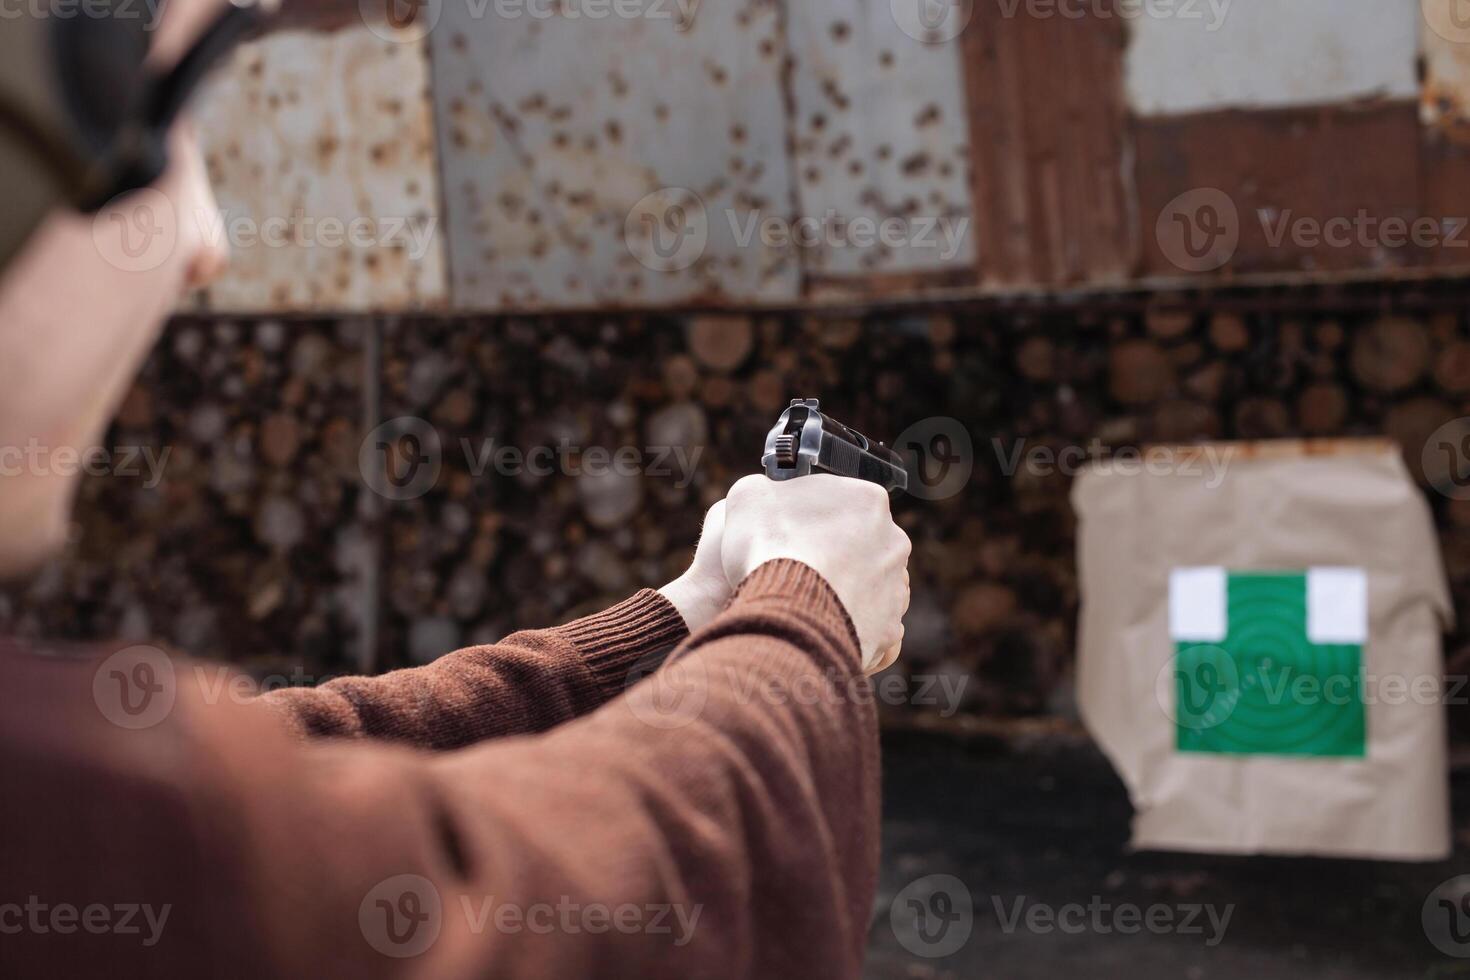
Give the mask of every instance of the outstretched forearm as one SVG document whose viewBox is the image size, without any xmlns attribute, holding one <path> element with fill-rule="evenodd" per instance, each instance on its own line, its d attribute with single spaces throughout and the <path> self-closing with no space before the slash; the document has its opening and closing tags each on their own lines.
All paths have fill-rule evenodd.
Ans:
<svg viewBox="0 0 1470 980">
<path fill-rule="evenodd" d="M 365 979 L 491 976 L 511 980 L 551 977 L 751 977 L 856 978 L 876 881 L 879 825 L 876 712 L 861 684 L 857 634 L 834 592 L 807 565 L 768 563 L 749 577 L 728 610 L 678 650 L 663 672 L 589 715 L 540 736 L 499 740 L 455 752 L 431 754 L 377 743 L 288 740 L 260 705 L 213 704 L 191 675 L 181 672 L 167 714 L 150 728 L 118 727 L 100 711 L 89 682 L 96 665 L 31 659 L 6 663 L 9 684 L 0 696 L 0 775 L 34 804 L 0 810 L 0 863 L 18 894 L 124 896 L 157 914 L 155 936 L 25 933 L 0 944 L 0 975 L 317 976 L 323 970 Z"/>
<path fill-rule="evenodd" d="M 499 643 L 460 650 L 423 667 L 396 671 L 375 678 L 345 677 L 316 687 L 281 690 L 262 696 L 261 701 L 280 714 L 300 736 L 370 738 L 441 750 L 464 747 L 488 738 L 545 731 L 594 710 L 616 695 L 688 634 L 684 621 L 673 605 L 657 592 L 645 590 L 610 609 L 554 629 L 517 632 Z"/>
</svg>

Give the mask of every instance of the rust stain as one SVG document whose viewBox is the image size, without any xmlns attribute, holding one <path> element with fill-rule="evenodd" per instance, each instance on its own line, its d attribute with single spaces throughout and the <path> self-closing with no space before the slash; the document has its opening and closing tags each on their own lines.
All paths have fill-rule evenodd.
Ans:
<svg viewBox="0 0 1470 980">
<path fill-rule="evenodd" d="M 749 217 L 784 213 L 790 182 L 778 77 L 786 40 L 775 0 L 742 0 L 728 5 L 702 5 L 691 24 L 655 18 L 584 20 L 505 19 L 489 30 L 456 4 L 448 7 L 432 41 L 434 56 L 434 96 L 448 213 L 454 304 L 462 309 L 491 310 L 778 302 L 795 300 L 800 282 L 796 257 L 739 234 Z"/>
<path fill-rule="evenodd" d="M 1422 62 L 1422 82 L 1420 92 L 1420 118 L 1423 123 L 1445 138 L 1461 144 L 1470 144 L 1470 46 L 1465 43 L 1470 37 L 1451 16 L 1456 0 L 1426 0 L 1424 28 L 1421 32 Z"/>
<path fill-rule="evenodd" d="M 853 296 L 907 282 L 973 282 L 976 244 L 968 174 L 970 136 L 958 43 L 924 44 L 905 34 L 887 4 L 838 0 L 824 5 L 788 4 L 789 69 L 787 77 L 792 152 L 795 158 L 797 211 L 802 218 L 821 228 L 822 242 L 801 252 L 809 292 L 834 293 L 848 279 Z M 904 237 L 863 238 L 863 230 L 877 226 L 892 229 Z"/>
<path fill-rule="evenodd" d="M 284 33 L 244 47 L 204 95 L 195 113 L 223 221 L 210 230 L 230 245 L 231 261 L 228 274 L 195 299 L 197 307 L 223 311 L 368 311 L 437 308 L 445 302 L 447 288 L 440 228 L 432 117 L 427 96 L 428 67 L 422 42 L 388 42 L 361 27 L 330 34 Z"/>
</svg>

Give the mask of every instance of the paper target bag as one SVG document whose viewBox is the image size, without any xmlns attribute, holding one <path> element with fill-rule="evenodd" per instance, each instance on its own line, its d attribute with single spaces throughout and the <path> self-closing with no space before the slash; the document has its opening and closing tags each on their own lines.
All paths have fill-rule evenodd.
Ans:
<svg viewBox="0 0 1470 980">
<path fill-rule="evenodd" d="M 1451 852 L 1441 636 L 1453 613 L 1429 509 L 1393 444 L 1377 441 L 1224 444 L 1149 450 L 1141 460 L 1096 460 L 1075 484 L 1081 599 L 1077 685 L 1081 716 L 1126 783 L 1136 810 L 1132 840 L 1136 848 L 1241 853 L 1312 854 L 1402 860 L 1438 860 Z"/>
</svg>

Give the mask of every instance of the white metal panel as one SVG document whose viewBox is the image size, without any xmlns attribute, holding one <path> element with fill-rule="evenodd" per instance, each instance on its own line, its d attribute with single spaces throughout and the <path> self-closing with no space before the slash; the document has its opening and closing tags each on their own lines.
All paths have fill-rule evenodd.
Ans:
<svg viewBox="0 0 1470 980">
<path fill-rule="evenodd" d="M 972 266 L 975 260 L 969 166 L 969 127 L 957 38 L 925 42 L 905 32 L 897 15 L 908 0 L 830 0 L 826 2 L 793 2 L 788 5 L 789 35 L 793 61 L 792 94 L 800 218 L 823 233 L 817 246 L 800 248 L 808 271 L 820 275 L 855 276 L 888 272 L 910 272 Z M 879 240 L 862 231 L 879 224 Z M 884 225 L 893 232 L 887 244 L 880 239 Z"/>
<path fill-rule="evenodd" d="M 771 0 L 730 0 L 720 3 L 633 0 L 598 7 L 570 4 L 582 16 L 542 16 L 549 4 L 447 3 L 433 33 L 434 91 L 451 246 L 452 290 L 456 307 L 489 310 L 791 300 L 801 281 L 795 257 L 740 234 L 752 212 L 785 211 L 791 198 L 781 74 L 785 48 L 779 7 Z"/>
<path fill-rule="evenodd" d="M 1269 0 L 1134 0 L 1120 4 L 1119 9 L 1133 12 L 1125 76 L 1129 103 L 1141 114 L 1173 114 L 1239 107 L 1263 108 L 1326 104 L 1373 96 L 1410 99 L 1417 98 L 1416 61 L 1421 7 L 1415 0 Z"/>
<path fill-rule="evenodd" d="M 1421 99 L 1421 119 L 1426 125 L 1435 126 L 1463 141 L 1466 122 L 1470 122 L 1470 12 L 1463 0 L 1422 0 L 1424 23 L 1422 37 L 1425 77 Z"/>
<path fill-rule="evenodd" d="M 447 291 L 424 42 L 408 37 L 390 41 L 361 27 L 332 34 L 286 33 L 243 47 L 201 98 L 195 116 L 223 222 L 204 216 L 185 216 L 203 222 L 208 234 L 231 245 L 230 272 L 196 300 L 207 308 L 234 311 L 364 311 L 409 309 L 442 305 Z"/>
</svg>

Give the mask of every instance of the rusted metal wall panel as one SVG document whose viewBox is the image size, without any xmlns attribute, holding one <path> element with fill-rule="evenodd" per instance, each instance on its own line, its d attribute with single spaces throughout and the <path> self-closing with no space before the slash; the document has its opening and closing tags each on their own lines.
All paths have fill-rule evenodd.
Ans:
<svg viewBox="0 0 1470 980">
<path fill-rule="evenodd" d="M 1373 0 L 1306 0 L 1290 4 L 1239 2 L 1219 7 L 1217 22 L 1180 16 L 1144 16 L 1132 22 L 1126 57 L 1125 88 L 1136 131 L 1136 170 L 1146 275 L 1222 277 L 1264 273 L 1340 273 L 1387 272 L 1444 263 L 1454 224 L 1433 209 L 1431 189 L 1445 167 L 1431 167 L 1420 150 L 1418 56 L 1422 37 L 1427 52 L 1444 42 L 1427 24 L 1440 0 L 1390 3 Z M 1457 55 L 1441 53 L 1428 59 L 1452 62 Z"/>
<path fill-rule="evenodd" d="M 197 300 L 205 308 L 236 311 L 361 311 L 433 308 L 444 303 L 446 283 L 424 45 L 413 37 L 359 27 L 334 34 L 287 33 L 244 47 L 202 98 L 196 112 L 208 167 L 223 219 L 197 215 L 210 235 L 231 245 L 231 271 Z"/>
<path fill-rule="evenodd" d="M 636 0 L 616 8 L 639 16 L 537 17 L 546 5 L 506 6 L 520 15 L 497 14 L 496 5 L 448 4 L 433 34 L 434 92 L 452 257 L 452 294 L 458 308 L 487 310 L 792 301 L 799 295 L 798 255 L 766 243 L 759 234 L 741 241 L 751 215 L 789 213 L 792 193 L 781 77 L 785 48 L 781 12 L 774 0 L 697 4 Z"/>
<path fill-rule="evenodd" d="M 208 231 L 234 245 L 232 273 L 197 300 L 201 307 L 228 311 L 527 310 L 786 304 L 815 299 L 914 296 L 933 286 L 992 289 L 1126 283 L 1140 276 L 1372 271 L 1467 265 L 1445 223 L 1468 211 L 1465 105 L 1470 104 L 1470 23 L 1461 28 L 1451 0 L 1408 2 L 1305 0 L 1286 6 L 1253 0 L 1127 6 L 836 0 L 822 4 L 751 0 L 720 6 L 687 0 L 637 0 L 594 8 L 472 1 L 423 7 L 432 16 L 412 34 L 358 28 L 334 36 L 290 34 L 245 49 L 199 107 L 208 163 L 226 218 Z M 1390 243 L 1355 224 L 1342 243 L 1302 242 L 1300 224 L 1355 223 L 1361 213 L 1370 223 L 1439 221 L 1432 245 Z M 868 233 L 896 221 L 897 245 Z M 1420 94 L 1413 60 L 1422 45 L 1425 83 Z"/>
<path fill-rule="evenodd" d="M 1193 113 L 1241 107 L 1274 108 L 1340 103 L 1367 97 L 1410 99 L 1417 97 L 1416 63 L 1421 5 L 1411 0 L 1292 0 L 1288 4 L 1266 0 L 1204 0 L 1198 3 L 1132 5 L 1145 14 L 1130 18 L 1131 35 L 1126 64 L 1126 89 L 1131 106 L 1142 115 Z"/>
<path fill-rule="evenodd" d="M 1416 105 L 1408 102 L 1268 111 L 1232 111 L 1136 121 L 1138 179 L 1146 274 L 1164 276 L 1400 269 L 1427 263 L 1431 257 L 1409 237 L 1401 240 L 1388 218 L 1409 227 L 1424 215 L 1420 189 L 1419 128 Z"/>
<path fill-rule="evenodd" d="M 998 286 L 1124 281 L 1136 267 L 1139 239 L 1130 138 L 1120 82 L 1124 22 L 1092 13 L 1079 18 L 1011 16 L 1002 4 L 979 4 L 964 37 L 980 270 L 985 285 Z"/>
<path fill-rule="evenodd" d="M 969 184 L 970 138 L 958 41 L 952 36 L 960 22 L 930 39 L 916 16 L 910 24 L 902 15 L 908 0 L 892 3 L 875 0 L 832 0 L 822 3 L 786 4 L 792 67 L 790 81 L 799 217 L 810 228 L 820 228 L 820 240 L 801 248 L 805 271 L 825 280 L 962 269 L 970 283 L 976 252 Z"/>
</svg>

